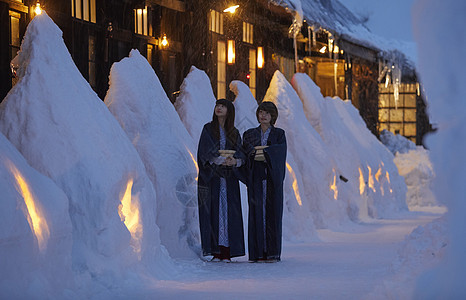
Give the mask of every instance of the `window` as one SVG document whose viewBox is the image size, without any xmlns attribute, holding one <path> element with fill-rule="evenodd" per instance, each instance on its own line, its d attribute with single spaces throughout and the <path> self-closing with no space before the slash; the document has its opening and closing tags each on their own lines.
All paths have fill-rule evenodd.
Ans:
<svg viewBox="0 0 466 300">
<path fill-rule="evenodd" d="M 249 83 L 249 87 L 251 92 L 255 99 L 256 97 L 256 50 L 254 49 L 250 49 L 249 52 L 249 76 L 250 74 Z"/>
<path fill-rule="evenodd" d="M 141 35 L 149 35 L 148 13 L 147 5 L 144 9 L 143 9 L 135 9 L 134 12 L 134 18 L 135 30 L 134 32 Z"/>
<path fill-rule="evenodd" d="M 96 0 L 71 0 L 72 17 L 86 21 L 89 21 L 93 23 L 96 23 Z"/>
<path fill-rule="evenodd" d="M 217 44 L 217 52 L 218 50 L 217 57 L 217 99 L 226 98 L 226 43 L 223 41 L 218 41 Z"/>
<path fill-rule="evenodd" d="M 210 31 L 220 34 L 223 34 L 223 16 L 221 13 L 214 10 L 210 10 L 209 27 Z"/>
<path fill-rule="evenodd" d="M 96 53 L 95 40 L 95 36 L 90 35 L 89 38 L 89 46 L 88 44 L 89 50 L 88 48 L 89 53 L 88 57 L 89 71 L 89 83 L 91 87 L 96 88 Z"/>
<path fill-rule="evenodd" d="M 18 13 L 13 11 L 9 11 L 10 20 L 10 42 L 9 40 L 10 46 L 9 44 L 10 50 L 10 57 L 9 61 L 11 61 L 17 54 L 17 53 L 20 49 L 21 40 L 20 39 L 20 32 L 19 28 L 20 20 L 21 15 Z M 13 77 L 12 80 L 12 85 L 13 87 L 16 83 L 17 79 Z"/>
<path fill-rule="evenodd" d="M 253 25 L 249 23 L 243 22 L 243 42 L 244 42 L 248 43 L 253 44 Z"/>
<path fill-rule="evenodd" d="M 152 66 L 153 64 L 153 52 L 154 46 L 152 44 L 148 44 L 147 47 L 147 59 L 150 65 Z"/>
<path fill-rule="evenodd" d="M 395 134 L 398 133 L 415 142 L 416 142 L 416 125 L 417 121 L 416 114 L 416 95 L 417 89 L 416 84 L 401 84 L 399 90 L 399 100 L 397 104 L 395 102 L 393 85 L 386 86 L 384 83 L 379 85 L 379 133 L 384 129 L 388 130 Z"/>
<path fill-rule="evenodd" d="M 277 64 L 280 72 L 283 74 L 288 81 L 292 81 L 291 80 L 295 72 L 295 63 L 294 59 L 288 58 L 275 54 L 272 57 L 273 62 Z"/>
</svg>

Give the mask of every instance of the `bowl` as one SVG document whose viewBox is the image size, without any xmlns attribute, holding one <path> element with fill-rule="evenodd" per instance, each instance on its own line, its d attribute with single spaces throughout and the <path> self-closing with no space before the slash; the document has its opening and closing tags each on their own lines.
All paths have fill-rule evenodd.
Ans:
<svg viewBox="0 0 466 300">
<path fill-rule="evenodd" d="M 225 157 L 233 157 L 233 155 L 234 155 L 236 151 L 234 150 L 219 150 L 220 156 Z"/>
</svg>

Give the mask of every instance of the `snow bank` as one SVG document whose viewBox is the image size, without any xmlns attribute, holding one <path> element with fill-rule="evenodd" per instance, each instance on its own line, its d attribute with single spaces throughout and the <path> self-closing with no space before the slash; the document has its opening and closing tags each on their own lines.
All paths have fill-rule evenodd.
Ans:
<svg viewBox="0 0 466 300">
<path fill-rule="evenodd" d="M 0 211 L 0 253 L 0 298 L 5 299 L 19 298 L 39 299 L 62 298 L 64 290 L 73 288 L 73 280 L 70 257 L 72 240 L 71 223 L 68 213 L 68 200 L 65 194 L 48 178 L 34 170 L 4 136 L 0 133 L 0 188 L 1 192 Z"/>
<path fill-rule="evenodd" d="M 269 101 L 273 102 L 277 105 L 279 113 L 276 126 L 285 130 L 287 139 L 288 149 L 294 158 L 303 184 L 302 202 L 308 202 L 316 227 L 323 228 L 337 226 L 348 220 L 348 205 L 346 195 L 339 194 L 335 187 L 334 183 L 337 177 L 337 171 L 331 157 L 327 153 L 327 149 L 319 135 L 307 120 L 304 114 L 301 101 L 293 88 L 279 71 L 276 70 L 263 101 Z"/>
<path fill-rule="evenodd" d="M 308 201 L 303 203 L 302 198 L 303 183 L 298 168 L 290 151 L 287 152 L 287 172 L 284 183 L 284 199 L 283 222 L 283 238 L 288 241 L 302 241 L 317 240 L 317 235 Z M 248 86 L 244 83 L 240 81 L 231 81 L 230 88 L 236 96 L 234 101 L 236 116 L 235 125 L 242 135 L 248 129 L 259 126 L 256 116 L 256 111 L 258 106 Z M 247 199 L 247 194 L 245 194 L 242 200 L 246 200 L 242 203 L 243 209 L 248 206 Z M 244 215 L 247 216 L 247 209 Z"/>
<path fill-rule="evenodd" d="M 197 145 L 204 125 L 212 120 L 213 113 L 216 99 L 213 93 L 209 77 L 207 75 L 204 71 L 200 70 L 193 66 L 192 65 L 190 72 L 184 80 L 180 88 L 180 93 L 175 102 L 175 107 L 184 125 Z"/>
<path fill-rule="evenodd" d="M 426 275 L 420 280 L 416 295 L 418 299 L 432 298 L 441 299 L 466 299 L 466 286 L 463 281 L 466 276 L 466 257 L 463 252 L 466 247 L 466 220 L 464 216 L 466 209 L 464 198 L 466 187 L 464 183 L 466 176 L 466 157 L 463 152 L 466 147 L 466 126 L 464 119 L 466 112 L 466 105 L 464 98 L 466 87 L 463 83 L 466 79 L 463 63 L 458 63 L 463 60 L 466 37 L 464 30 L 466 23 L 464 16 L 466 9 L 466 2 L 462 1 L 448 0 L 442 2 L 431 0 L 417 0 L 412 10 L 413 14 L 414 34 L 419 47 L 419 61 L 418 70 L 429 101 L 428 111 L 431 117 L 438 122 L 438 131 L 427 137 L 426 144 L 430 150 L 431 157 L 436 175 L 434 182 L 436 188 L 434 192 L 438 200 L 443 198 L 448 207 L 447 219 L 448 223 L 448 233 L 451 242 L 448 247 L 444 262 L 436 271 Z M 443 45 L 449 45 L 449 50 L 446 55 Z"/>
<path fill-rule="evenodd" d="M 402 153 L 407 153 L 408 151 L 416 149 L 416 144 L 411 141 L 403 136 L 399 134 L 395 135 L 391 132 L 385 129 L 380 133 L 380 139 L 383 144 L 395 155 L 397 152 Z"/>
<path fill-rule="evenodd" d="M 113 65 L 110 74 L 110 87 L 105 98 L 105 102 L 132 141 L 144 163 L 148 174 L 157 192 L 157 210 L 156 219 L 160 230 L 161 242 L 167 249 L 172 257 L 193 257 L 194 251 L 199 252 L 199 223 L 197 215 L 197 199 L 196 180 L 197 174 L 195 157 L 196 153 L 194 142 L 181 121 L 172 104 L 167 97 L 159 80 L 154 71 L 145 58 L 136 50 L 132 50 L 129 57 Z"/>
<path fill-rule="evenodd" d="M 18 66 L 19 81 L 0 105 L 0 129 L 25 157 L 31 166 L 52 179 L 65 193 L 69 200 L 69 214 L 73 227 L 73 238 L 72 261 L 74 270 L 82 279 L 97 282 L 105 287 L 112 286 L 132 270 L 144 267 L 154 273 L 165 273 L 156 263 L 164 264 L 169 260 L 160 246 L 159 234 L 154 215 L 156 195 L 139 155 L 118 123 L 82 76 L 73 62 L 62 39 L 62 32 L 44 12 L 35 17 L 28 26 L 19 54 L 12 62 Z"/>
<path fill-rule="evenodd" d="M 349 204 L 350 210 L 350 216 L 354 219 L 366 216 L 383 218 L 395 216 L 398 212 L 407 210 L 406 201 L 406 186 L 393 161 L 393 155 L 377 139 L 367 128 L 357 109 L 348 101 L 343 101 L 338 98 L 323 97 L 318 87 L 307 74 L 297 73 L 292 80 L 292 84 L 301 99 L 305 115 L 310 124 L 315 128 L 322 138 L 326 151 L 336 164 L 335 172 L 336 176 L 335 184 L 338 191 L 344 190 L 346 194 L 340 193 Z M 340 176 L 344 177 L 347 181 L 343 180 Z"/>
<path fill-rule="evenodd" d="M 393 162 L 397 165 L 400 175 L 404 177 L 408 189 L 406 199 L 408 205 L 410 209 L 414 210 L 418 207 L 429 206 L 435 206 L 439 205 L 433 193 L 433 182 L 435 175 L 429 156 L 429 151 L 420 146 L 418 146 L 416 150 L 411 150 L 406 153 L 397 153 Z"/>
</svg>

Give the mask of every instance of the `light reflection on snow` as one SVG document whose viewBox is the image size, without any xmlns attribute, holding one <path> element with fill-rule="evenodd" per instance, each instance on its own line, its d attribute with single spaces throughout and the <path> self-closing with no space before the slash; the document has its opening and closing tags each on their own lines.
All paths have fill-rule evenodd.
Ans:
<svg viewBox="0 0 466 300">
<path fill-rule="evenodd" d="M 49 228 L 46 220 L 40 209 L 40 204 L 35 202 L 34 196 L 29 187 L 26 181 L 22 175 L 16 167 L 10 162 L 9 167 L 15 178 L 16 182 L 16 188 L 23 198 L 26 205 L 26 210 L 23 211 L 28 221 L 29 225 L 35 236 L 38 242 L 38 246 L 40 251 L 42 252 L 46 249 L 48 240 L 50 236 Z"/>
<path fill-rule="evenodd" d="M 287 161 L 286 166 L 288 170 L 293 179 L 292 187 L 294 191 L 297 202 L 299 206 L 302 206 L 302 201 L 300 196 L 299 189 L 298 185 L 297 178 L 294 171 Z"/>
<path fill-rule="evenodd" d="M 333 170 L 334 176 L 333 183 L 330 187 L 331 191 L 332 189 L 334 193 L 334 199 L 337 200 L 338 198 L 338 188 L 336 184 L 336 173 L 334 167 Z"/>
<path fill-rule="evenodd" d="M 364 193 L 365 189 L 365 182 L 363 174 L 361 168 L 359 168 L 359 187 L 360 195 L 362 195 Z"/>
<path fill-rule="evenodd" d="M 131 245 L 133 248 L 134 252 L 138 254 L 140 259 L 142 233 L 143 229 L 140 218 L 140 211 L 139 202 L 137 196 L 133 196 L 132 193 L 133 179 L 129 178 L 125 192 L 121 200 L 121 203 L 118 208 L 119 215 L 122 220 L 129 231 L 131 235 Z"/>
</svg>

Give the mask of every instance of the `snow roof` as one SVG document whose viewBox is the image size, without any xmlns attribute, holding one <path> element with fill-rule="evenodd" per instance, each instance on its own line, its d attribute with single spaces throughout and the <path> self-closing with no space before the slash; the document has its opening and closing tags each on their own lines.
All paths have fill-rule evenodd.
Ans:
<svg viewBox="0 0 466 300">
<path fill-rule="evenodd" d="M 350 41 L 365 47 L 380 51 L 382 56 L 391 56 L 397 52 L 402 53 L 407 59 L 404 64 L 413 67 L 416 61 L 416 51 L 415 44 L 396 40 L 392 40 L 381 37 L 371 32 L 365 25 L 363 20 L 357 16 L 345 6 L 337 0 L 268 0 L 272 3 L 284 7 L 294 15 L 302 15 L 298 18 L 305 19 L 308 24 L 324 28 L 329 31 L 340 36 L 342 39 Z"/>
</svg>

